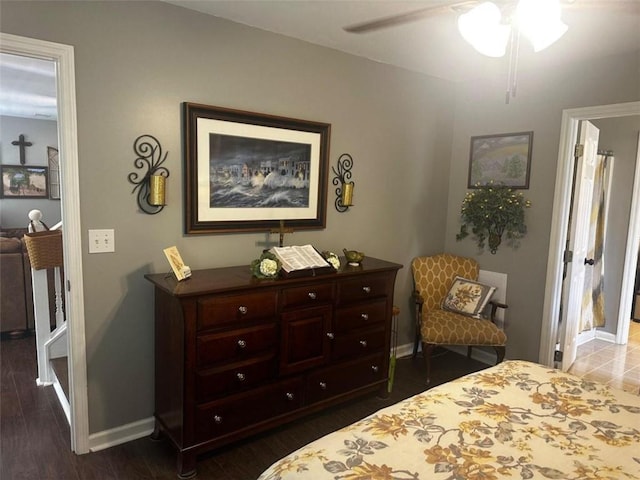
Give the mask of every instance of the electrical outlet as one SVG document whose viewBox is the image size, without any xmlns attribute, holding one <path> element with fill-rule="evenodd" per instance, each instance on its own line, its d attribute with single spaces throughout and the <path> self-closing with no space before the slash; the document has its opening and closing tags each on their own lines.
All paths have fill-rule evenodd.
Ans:
<svg viewBox="0 0 640 480">
<path fill-rule="evenodd" d="M 93 230 L 89 230 L 89 253 L 104 253 L 115 252 L 114 229 L 95 229 Z"/>
</svg>

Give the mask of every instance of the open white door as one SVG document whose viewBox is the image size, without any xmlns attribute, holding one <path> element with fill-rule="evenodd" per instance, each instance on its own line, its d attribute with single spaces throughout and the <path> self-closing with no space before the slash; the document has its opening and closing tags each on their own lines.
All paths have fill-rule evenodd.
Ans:
<svg viewBox="0 0 640 480">
<path fill-rule="evenodd" d="M 596 160 L 599 134 L 599 130 L 591 123 L 587 121 L 582 121 L 579 144 L 583 146 L 582 156 L 577 157 L 573 199 L 571 213 L 568 251 L 572 251 L 572 261 L 568 263 L 567 276 L 564 283 L 566 290 L 563 301 L 563 319 L 560 329 L 561 342 L 563 354 L 562 370 L 567 371 L 575 361 L 577 353 L 577 339 L 580 323 L 582 301 L 584 289 L 585 269 L 589 267 L 587 258 L 589 225 L 592 202 Z"/>
</svg>

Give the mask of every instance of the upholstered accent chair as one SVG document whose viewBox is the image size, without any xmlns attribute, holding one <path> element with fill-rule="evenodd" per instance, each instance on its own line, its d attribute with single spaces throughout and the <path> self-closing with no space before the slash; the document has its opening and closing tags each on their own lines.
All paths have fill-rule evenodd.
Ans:
<svg viewBox="0 0 640 480">
<path fill-rule="evenodd" d="M 416 334 L 413 354 L 415 358 L 420 341 L 427 368 L 427 384 L 431 379 L 431 353 L 436 346 L 457 345 L 467 346 L 467 356 L 471 357 L 471 347 L 476 346 L 489 346 L 495 349 L 498 364 L 505 358 L 507 335 L 495 324 L 495 314 L 498 308 L 508 308 L 505 304 L 489 300 L 489 305 L 486 309 L 490 311 L 487 319 L 480 315 L 462 314 L 443 307 L 443 303 L 456 279 L 460 277 L 473 281 L 478 280 L 479 266 L 475 260 L 445 253 L 431 256 L 417 257 L 412 262 L 412 270 L 415 290 L 414 295 L 416 318 Z"/>
</svg>

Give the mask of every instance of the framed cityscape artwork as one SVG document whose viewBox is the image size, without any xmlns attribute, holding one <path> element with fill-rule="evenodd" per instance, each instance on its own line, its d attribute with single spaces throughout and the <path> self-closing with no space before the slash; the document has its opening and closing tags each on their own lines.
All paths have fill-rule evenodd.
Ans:
<svg viewBox="0 0 640 480">
<path fill-rule="evenodd" d="M 287 227 L 298 229 L 325 229 L 330 129 L 329 124 L 300 120 L 184 102 L 185 190 L 185 230 L 186 234 L 262 231 L 269 231 L 279 226 L 282 220 Z"/>
</svg>

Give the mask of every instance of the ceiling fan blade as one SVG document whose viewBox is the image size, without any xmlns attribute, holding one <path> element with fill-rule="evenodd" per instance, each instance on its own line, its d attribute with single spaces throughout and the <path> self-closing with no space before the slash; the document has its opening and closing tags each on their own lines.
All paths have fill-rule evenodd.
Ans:
<svg viewBox="0 0 640 480">
<path fill-rule="evenodd" d="M 479 0 L 466 0 L 428 7 L 423 8 L 400 14 L 348 26 L 343 29 L 350 33 L 364 33 L 415 21 L 437 15 L 450 13 L 459 9 L 462 9 L 476 5 Z"/>
</svg>

